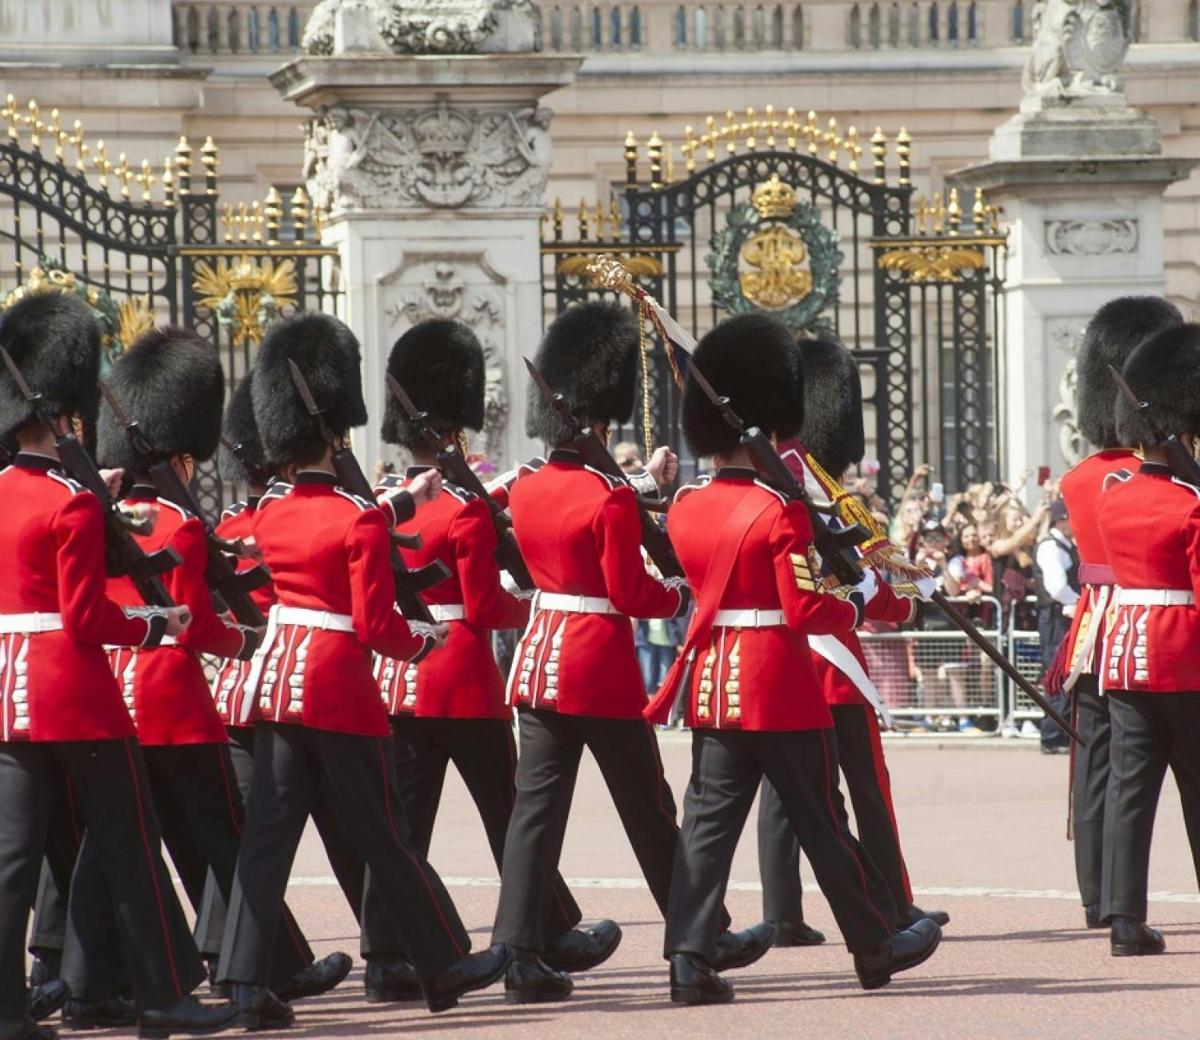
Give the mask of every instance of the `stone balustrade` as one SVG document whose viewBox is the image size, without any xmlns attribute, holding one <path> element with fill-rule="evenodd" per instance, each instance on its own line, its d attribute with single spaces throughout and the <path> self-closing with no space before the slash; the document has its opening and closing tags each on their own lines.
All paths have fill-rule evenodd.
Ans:
<svg viewBox="0 0 1200 1040">
<path fill-rule="evenodd" d="M 316 1 L 286 3 L 254 2 L 222 0 L 177 0 L 173 3 L 174 37 L 176 46 L 186 53 L 225 56 L 285 55 L 297 53 L 304 26 Z"/>
</svg>

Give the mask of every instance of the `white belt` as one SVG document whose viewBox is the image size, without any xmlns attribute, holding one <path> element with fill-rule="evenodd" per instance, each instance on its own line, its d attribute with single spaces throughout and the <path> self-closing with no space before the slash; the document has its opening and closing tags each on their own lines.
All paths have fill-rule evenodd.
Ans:
<svg viewBox="0 0 1200 1040">
<path fill-rule="evenodd" d="M 58 613 L 33 613 L 0 614 L 0 634 L 9 634 L 13 633 L 30 634 L 57 631 L 63 628 L 62 616 Z"/>
<path fill-rule="evenodd" d="M 716 612 L 713 622 L 713 627 L 746 628 L 766 628 L 783 626 L 785 623 L 784 614 L 781 609 L 723 609 Z"/>
<path fill-rule="evenodd" d="M 293 625 L 347 633 L 354 633 L 353 619 L 348 615 L 338 614 L 327 611 L 277 605 L 271 607 L 270 620 L 276 625 Z"/>
<path fill-rule="evenodd" d="M 429 610 L 435 622 L 440 623 L 465 619 L 465 604 L 442 604 L 440 605 L 429 605 Z"/>
<path fill-rule="evenodd" d="M 1130 589 L 1119 587 L 1115 591 L 1115 601 L 1118 606 L 1187 606 L 1195 603 L 1194 593 L 1190 590 L 1174 589 Z"/>
<path fill-rule="evenodd" d="M 568 613 L 612 615 L 620 614 L 607 598 L 544 592 L 538 592 L 535 597 L 534 606 L 539 609 Z"/>
</svg>

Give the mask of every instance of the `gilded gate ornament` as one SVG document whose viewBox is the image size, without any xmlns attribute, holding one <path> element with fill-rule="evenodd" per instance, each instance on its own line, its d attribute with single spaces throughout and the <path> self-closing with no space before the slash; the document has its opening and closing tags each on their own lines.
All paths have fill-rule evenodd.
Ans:
<svg viewBox="0 0 1200 1040">
<path fill-rule="evenodd" d="M 267 330 L 280 318 L 282 306 L 293 304 L 298 290 L 294 261 L 288 258 L 277 263 L 269 256 L 259 259 L 243 256 L 231 260 L 219 256 L 213 265 L 203 259 L 196 263 L 193 287 L 198 297 L 197 303 L 214 311 L 221 326 L 229 330 L 234 346 L 259 343 Z"/>
<path fill-rule="evenodd" d="M 840 281 L 839 267 L 843 259 L 836 233 L 822 225 L 818 208 L 798 200 L 795 190 L 776 174 L 756 188 L 749 203 L 740 203 L 727 214 L 726 227 L 712 236 L 713 251 L 705 259 L 712 274 L 711 285 L 715 303 L 733 315 L 766 309 L 796 333 L 824 333 L 832 326 L 821 314 L 837 304 Z"/>
</svg>

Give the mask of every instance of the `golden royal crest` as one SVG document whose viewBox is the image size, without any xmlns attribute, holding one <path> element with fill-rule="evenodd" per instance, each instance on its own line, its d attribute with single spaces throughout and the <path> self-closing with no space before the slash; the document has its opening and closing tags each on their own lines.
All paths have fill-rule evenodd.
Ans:
<svg viewBox="0 0 1200 1040">
<path fill-rule="evenodd" d="M 228 328 L 235 346 L 246 344 L 258 345 L 268 327 L 278 319 L 282 306 L 293 304 L 298 287 L 294 260 L 287 259 L 278 262 L 267 256 L 257 261 L 249 255 L 231 259 L 219 256 L 214 265 L 203 259 L 196 264 L 194 286 L 199 305 L 214 310 L 221 325 Z"/>
<path fill-rule="evenodd" d="M 801 237 L 785 225 L 775 224 L 756 234 L 746 242 L 741 251 L 741 259 L 752 269 L 739 272 L 739 281 L 743 295 L 751 302 L 767 310 L 782 309 L 802 300 L 811 292 L 813 281 L 811 272 L 802 266 L 807 258 L 807 250 Z"/>
</svg>

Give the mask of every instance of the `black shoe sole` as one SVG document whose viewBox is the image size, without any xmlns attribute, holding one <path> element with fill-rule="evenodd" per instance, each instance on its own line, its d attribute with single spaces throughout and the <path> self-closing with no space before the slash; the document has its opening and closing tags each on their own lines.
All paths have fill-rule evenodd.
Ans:
<svg viewBox="0 0 1200 1040">
<path fill-rule="evenodd" d="M 490 987 L 504 977 L 511 963 L 511 958 L 507 957 L 502 959 L 498 968 L 480 979 L 473 982 L 451 995 L 442 997 L 434 1002 L 427 1002 L 428 1009 L 431 1013 L 435 1014 L 449 1010 L 457 1006 L 459 999 L 469 993 Z"/>
<path fill-rule="evenodd" d="M 190 1027 L 182 1025 L 176 1025 L 161 1027 L 155 1027 L 138 1025 L 138 1040 L 164 1040 L 175 1035 L 193 1036 L 210 1035 L 225 1031 L 235 1024 L 242 1024 L 245 1014 L 241 1012 L 234 1012 L 225 1020 L 203 1027 Z M 261 1026 L 257 1028 L 283 1028 L 273 1024 L 269 1026 Z M 291 1024 L 290 1020 L 287 1025 Z"/>
<path fill-rule="evenodd" d="M 418 984 L 411 987 L 388 989 L 375 987 L 365 989 L 365 999 L 367 1003 L 379 1004 L 384 1003 L 400 1003 L 419 1002 L 425 998 Z"/>
<path fill-rule="evenodd" d="M 939 932 L 934 942 L 926 949 L 911 959 L 890 966 L 886 972 L 865 977 L 859 972 L 858 976 L 862 989 L 869 991 L 881 988 L 891 982 L 894 975 L 914 968 L 928 960 L 940 945 L 942 936 Z"/>
<path fill-rule="evenodd" d="M 288 1028 L 295 1023 L 295 1013 L 290 1011 L 285 1017 L 267 1016 L 257 1012 L 249 1011 L 242 1011 L 238 1013 L 237 1024 L 247 1032 L 279 1030 Z"/>
<path fill-rule="evenodd" d="M 1114 943 L 1110 945 L 1112 957 L 1149 956 L 1165 954 L 1165 947 L 1147 946 L 1135 943 Z"/>
<path fill-rule="evenodd" d="M 353 966 L 353 961 L 349 960 L 345 963 L 344 968 L 333 977 L 324 981 L 316 988 L 289 991 L 286 986 L 273 990 L 279 999 L 288 1002 L 316 996 L 326 993 L 340 985 L 348 976 Z"/>
<path fill-rule="evenodd" d="M 609 960 L 619 947 L 623 938 L 623 934 L 619 932 L 611 947 L 591 958 L 585 958 L 569 964 L 557 961 L 543 954 L 542 961 L 553 970 L 570 974 L 575 974 L 592 970 Z"/>
<path fill-rule="evenodd" d="M 795 948 L 819 946 L 826 942 L 826 937 L 822 934 L 820 938 L 809 939 L 805 938 L 803 939 L 792 936 L 785 936 L 781 933 L 772 944 L 772 948 L 778 949 L 787 948 Z"/>
<path fill-rule="evenodd" d="M 735 998 L 735 992 L 732 988 L 716 993 L 696 987 L 688 987 L 672 986 L 670 990 L 670 998 L 672 1003 L 693 1006 L 709 1004 L 725 1004 L 733 1002 Z"/>
<path fill-rule="evenodd" d="M 123 1029 L 130 1029 L 138 1024 L 136 1016 L 131 1016 L 119 1021 L 115 1019 L 108 1020 L 92 1018 L 62 1018 L 61 1027 L 72 1032 Z"/>
<path fill-rule="evenodd" d="M 569 1000 L 572 995 L 574 987 L 568 989 L 551 991 L 547 990 L 506 990 L 505 997 L 505 1002 L 509 1004 L 536 1004 L 562 1002 Z"/>
</svg>

